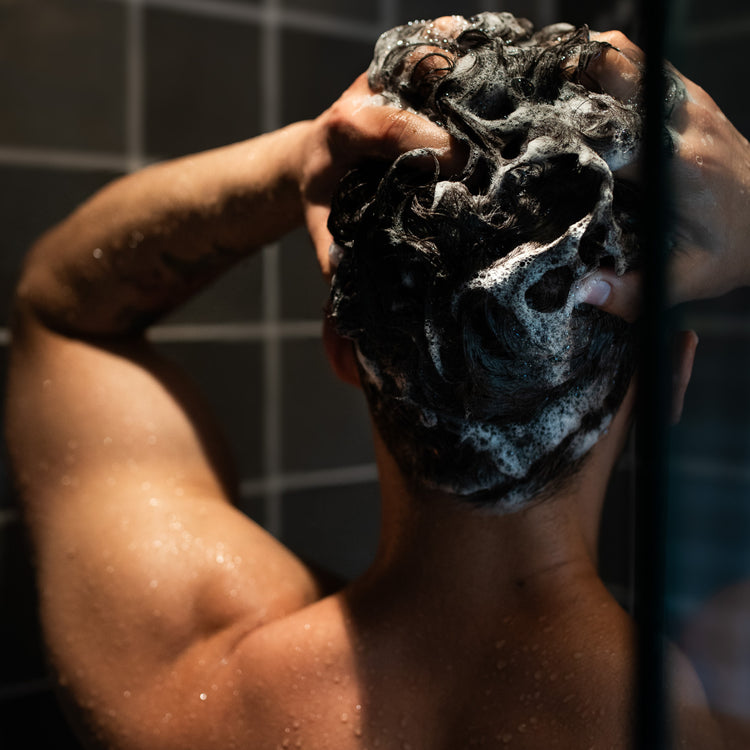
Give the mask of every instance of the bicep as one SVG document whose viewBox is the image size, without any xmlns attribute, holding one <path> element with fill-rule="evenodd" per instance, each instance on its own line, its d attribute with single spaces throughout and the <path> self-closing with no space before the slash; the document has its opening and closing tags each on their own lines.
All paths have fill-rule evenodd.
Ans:
<svg viewBox="0 0 750 750">
<path fill-rule="evenodd" d="M 132 342 L 108 348 L 65 338 L 28 322 L 14 346 L 9 378 L 8 439 L 36 554 L 45 632 L 56 664 L 78 695 L 128 689 L 124 685 L 153 678 L 196 644 L 239 626 L 247 630 L 303 606 L 317 596 L 313 580 L 303 566 L 282 546 L 230 504 L 231 477 L 218 433 L 197 394 L 178 373 L 156 356 L 145 342 Z"/>
</svg>

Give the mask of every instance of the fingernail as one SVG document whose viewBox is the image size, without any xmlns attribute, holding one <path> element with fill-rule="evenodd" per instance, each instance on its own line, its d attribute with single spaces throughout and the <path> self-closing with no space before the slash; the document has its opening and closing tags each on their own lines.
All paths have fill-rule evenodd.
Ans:
<svg viewBox="0 0 750 750">
<path fill-rule="evenodd" d="M 600 277 L 593 276 L 580 280 L 575 297 L 577 303 L 585 303 L 597 306 L 601 306 L 606 302 L 610 295 L 612 290 L 611 284 Z"/>
</svg>

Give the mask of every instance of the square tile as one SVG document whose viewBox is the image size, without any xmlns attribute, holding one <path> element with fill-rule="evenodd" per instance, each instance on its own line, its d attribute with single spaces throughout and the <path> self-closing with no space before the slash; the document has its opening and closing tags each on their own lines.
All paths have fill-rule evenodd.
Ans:
<svg viewBox="0 0 750 750">
<path fill-rule="evenodd" d="M 372 43 L 348 40 L 295 30 L 284 30 L 282 34 L 282 120 L 286 123 L 315 117 L 332 104 L 360 73 L 366 70 L 371 60 L 375 41 L 374 33 Z"/>
<path fill-rule="evenodd" d="M 146 149 L 149 154 L 160 157 L 189 153 L 242 140 L 257 135 L 260 127 L 260 38 L 258 29 L 252 24 L 147 7 L 145 11 L 145 97 Z"/>
<path fill-rule="evenodd" d="M 0 99 L 3 104 L 0 120 L 0 144 L 10 145 L 118 152 L 125 149 L 125 77 L 126 65 L 125 32 L 125 4 L 90 0 L 6 0 L 0 6 Z"/>
<path fill-rule="evenodd" d="M 0 166 L 0 224 L 3 228 L 2 251 L 0 255 L 0 325 L 5 324 L 7 320 L 8 305 L 15 287 L 22 259 L 35 239 L 54 224 L 61 220 L 86 198 L 117 175 L 113 172 L 97 171 L 67 171 L 47 169 Z"/>
<path fill-rule="evenodd" d="M 738 339 L 703 336 L 698 346 L 691 381 L 688 387 L 681 422 L 673 429 L 673 450 L 678 459 L 717 463 L 740 468 L 750 465 L 750 392 L 747 385 L 750 380 L 750 355 L 746 338 Z"/>
<path fill-rule="evenodd" d="M 236 464 L 240 478 L 258 477 L 263 467 L 263 398 L 262 345 L 256 342 L 216 342 L 196 341 L 184 342 L 158 343 L 157 349 L 183 369 L 200 390 L 210 411 L 227 440 L 230 453 Z"/>
<path fill-rule="evenodd" d="M 559 0 L 557 6 L 554 20 L 579 25 L 588 24 L 591 29 L 603 31 L 615 28 L 621 30 L 627 34 L 632 35 L 639 13 L 639 8 L 637 0 L 610 0 L 604 3 L 599 0 Z"/>
<path fill-rule="evenodd" d="M 706 90 L 713 98 L 724 113 L 739 131 L 746 136 L 750 135 L 750 102 L 745 94 L 738 95 L 736 76 L 728 75 L 729 71 L 743 72 L 747 67 L 745 51 L 750 40 L 750 35 L 745 34 L 727 39 L 719 39 L 715 41 L 686 44 L 682 51 L 682 58 L 677 63 L 681 72 Z"/>
<path fill-rule="evenodd" d="M 732 583 L 750 578 L 750 509 L 747 502 L 750 495 L 750 482 L 737 478 L 707 475 L 699 476 L 688 470 L 674 474 L 670 505 L 668 544 L 669 587 L 671 597 L 696 602 L 704 601 Z"/>
<path fill-rule="evenodd" d="M 261 318 L 263 308 L 262 285 L 263 274 L 260 253 L 246 259 L 228 271 L 162 321 L 169 324 L 208 324 L 215 323 L 256 321 Z"/>
<path fill-rule="evenodd" d="M 282 346 L 282 431 L 283 439 L 282 462 L 285 471 L 306 471 L 367 463 L 374 461 L 368 413 L 364 396 L 360 390 L 337 380 L 330 367 L 320 340 L 287 340 Z"/>
<path fill-rule="evenodd" d="M 303 228 L 288 235 L 282 240 L 280 257 L 281 271 L 281 317 L 286 320 L 322 320 L 323 314 L 329 295 L 329 287 L 322 276 L 311 240 Z"/>
<path fill-rule="evenodd" d="M 687 15 L 688 22 L 697 24 L 718 23 L 731 19 L 736 19 L 743 16 L 747 17 L 748 6 L 745 0 L 687 0 L 686 4 L 688 8 Z"/>
<path fill-rule="evenodd" d="M 374 557 L 379 537 L 380 519 L 380 498 L 378 484 L 366 484 L 310 489 L 285 493 L 283 497 L 283 526 L 282 541 L 300 557 L 346 580 L 352 580 L 365 571 Z"/>
<path fill-rule="evenodd" d="M 248 517 L 261 526 L 267 529 L 268 519 L 266 509 L 265 497 L 257 495 L 250 496 L 241 496 L 237 504 L 238 509 L 245 513 Z"/>
<path fill-rule="evenodd" d="M 348 0 L 281 0 L 282 6 L 290 9 L 331 16 L 365 22 L 377 20 L 379 15 L 379 5 L 378 0 L 363 0 L 353 3 Z"/>
</svg>

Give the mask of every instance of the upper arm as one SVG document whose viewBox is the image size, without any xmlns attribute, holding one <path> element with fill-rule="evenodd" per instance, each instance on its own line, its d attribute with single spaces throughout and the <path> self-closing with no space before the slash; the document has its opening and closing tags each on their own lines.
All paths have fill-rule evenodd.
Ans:
<svg viewBox="0 0 750 750">
<path fill-rule="evenodd" d="M 54 334 L 27 316 L 22 318 L 12 351 L 8 397 L 8 441 L 35 549 L 44 629 L 56 665 L 80 702 L 107 701 L 126 692 L 142 694 L 178 669 L 193 675 L 203 655 L 230 651 L 234 640 L 266 621 L 280 617 L 307 604 L 318 595 L 311 575 L 292 554 L 230 504 L 232 481 L 220 439 L 197 395 L 179 374 L 155 355 L 144 340 L 104 347 Z"/>
</svg>

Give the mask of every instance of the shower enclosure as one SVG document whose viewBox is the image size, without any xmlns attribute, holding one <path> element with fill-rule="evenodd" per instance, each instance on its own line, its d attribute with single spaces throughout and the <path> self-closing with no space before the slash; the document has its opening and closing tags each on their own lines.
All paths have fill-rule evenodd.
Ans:
<svg viewBox="0 0 750 750">
<path fill-rule="evenodd" d="M 235 141 L 321 112 L 368 63 L 379 32 L 413 18 L 501 9 L 530 18 L 538 25 L 563 20 L 601 30 L 618 27 L 640 42 L 646 37 L 638 0 L 221 0 L 0 0 L 0 299 L 7 301 L 28 243 L 106 181 L 154 161 Z M 230 440 L 241 474 L 241 508 L 300 555 L 347 578 L 365 569 L 377 543 L 378 495 L 366 409 L 359 393 L 337 382 L 329 371 L 320 341 L 320 317 L 326 294 L 303 232 L 291 235 L 181 309 L 153 332 L 156 343 L 202 385 Z M 603 578 L 624 608 L 656 608 L 669 637 L 681 644 L 692 658 L 716 710 L 750 724 L 750 414 L 750 292 L 744 290 L 716 300 L 688 304 L 675 311 L 676 326 L 697 330 L 700 341 L 681 425 L 665 434 L 658 460 L 667 473 L 655 514 L 637 500 L 642 487 L 638 439 L 632 439 L 613 477 L 603 523 L 600 563 Z M 6 480 L 0 493 L 0 582 L 3 606 L 0 621 L 0 745 L 8 750 L 25 747 L 78 748 L 61 716 L 43 658 L 29 554 L 13 492 Z M 750 42 L 750 9 L 745 0 L 673 0 L 666 10 L 666 54 L 682 72 L 708 90 L 740 132 L 750 136 L 750 99 L 745 82 L 750 66 L 742 52 Z M 664 577 L 644 600 L 643 561 L 663 567 Z M 6 304 L 0 322 L 0 353 L 4 370 L 8 340 Z M 652 522 L 661 523 L 659 555 L 644 540 Z"/>
</svg>

